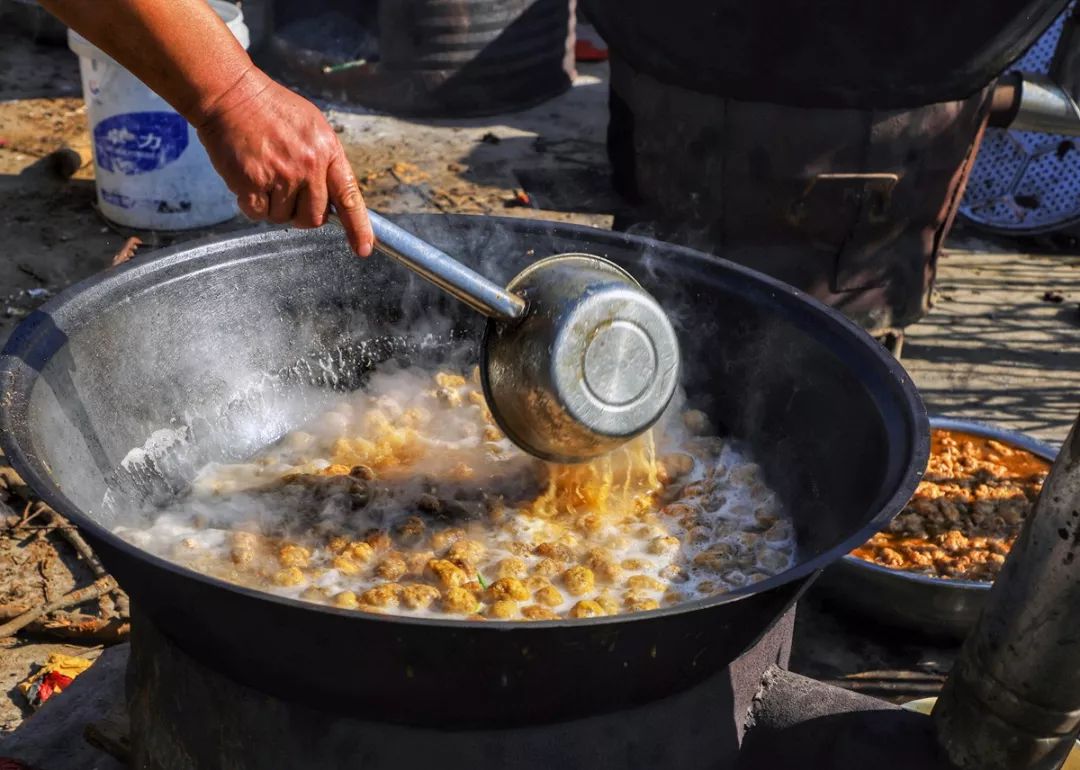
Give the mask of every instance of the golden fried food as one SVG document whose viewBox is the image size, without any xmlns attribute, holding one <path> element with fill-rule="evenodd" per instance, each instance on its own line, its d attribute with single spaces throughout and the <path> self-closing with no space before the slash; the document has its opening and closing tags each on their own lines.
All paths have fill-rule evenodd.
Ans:
<svg viewBox="0 0 1080 770">
<path fill-rule="evenodd" d="M 955 431 L 934 430 L 928 468 L 911 501 L 883 532 L 876 533 L 867 543 L 852 552 L 856 557 L 891 568 L 945 578 L 992 581 L 996 578 L 1050 469 L 1050 463 L 1026 451 L 995 440 Z M 772 526 L 790 526 L 781 520 Z"/>
<path fill-rule="evenodd" d="M 648 609 L 731 590 L 788 569 L 794 558 L 794 530 L 776 496 L 767 488 L 762 471 L 737 445 L 709 435 L 710 422 L 703 412 L 673 410 L 656 428 L 603 458 L 573 466 L 548 465 L 519 451 L 499 431 L 485 402 L 478 377 L 397 369 L 374 373 L 365 389 L 336 401 L 325 413 L 242 464 L 207 466 L 196 480 L 189 498 L 158 514 L 150 527 L 116 529 L 132 541 L 186 565 L 244 585 L 349 610 L 480 620 L 514 621 L 598 617 Z"/>
</svg>

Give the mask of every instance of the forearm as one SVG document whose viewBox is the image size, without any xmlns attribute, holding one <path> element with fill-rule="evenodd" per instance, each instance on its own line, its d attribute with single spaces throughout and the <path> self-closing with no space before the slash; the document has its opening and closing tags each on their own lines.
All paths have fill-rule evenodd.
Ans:
<svg viewBox="0 0 1080 770">
<path fill-rule="evenodd" d="M 244 49 L 205 0 L 40 0 L 44 7 L 97 46 L 134 74 L 195 126 L 199 127 L 215 114 L 249 100 L 269 85 L 269 79 L 254 66 Z"/>
<path fill-rule="evenodd" d="M 371 253 L 374 239 L 359 186 L 340 142 L 319 108 L 275 82 L 254 66 L 244 49 L 205 0 L 40 0 L 43 6 L 120 63 L 163 98 L 198 130 L 198 136 L 216 170 L 237 197 L 239 209 L 251 218 L 315 228 L 325 222 L 329 206 L 334 205 L 344 225 L 352 248 L 363 257 Z"/>
</svg>

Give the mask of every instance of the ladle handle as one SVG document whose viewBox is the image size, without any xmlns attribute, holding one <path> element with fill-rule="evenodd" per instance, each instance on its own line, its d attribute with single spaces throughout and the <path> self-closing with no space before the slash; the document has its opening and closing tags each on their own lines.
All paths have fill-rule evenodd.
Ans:
<svg viewBox="0 0 1080 770">
<path fill-rule="evenodd" d="M 519 319 L 525 313 L 526 303 L 522 298 L 509 292 L 432 245 L 415 236 L 369 209 L 368 214 L 375 236 L 375 250 L 390 257 L 484 315 L 498 320 L 511 321 Z M 327 221 L 341 226 L 340 218 L 332 210 Z"/>
</svg>

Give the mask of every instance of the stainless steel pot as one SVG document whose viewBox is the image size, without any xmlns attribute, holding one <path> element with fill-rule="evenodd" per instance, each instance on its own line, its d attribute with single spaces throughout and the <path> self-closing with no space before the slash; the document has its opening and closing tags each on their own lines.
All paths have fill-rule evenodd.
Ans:
<svg viewBox="0 0 1080 770">
<path fill-rule="evenodd" d="M 968 634 L 981 613 L 993 583 L 982 581 L 945 579 L 888 568 L 858 558 L 849 554 L 836 562 L 823 574 L 818 585 L 837 601 L 861 614 L 886 624 L 919 630 L 928 634 L 962 639 Z M 953 430 L 993 439 L 1025 450 L 1050 462 L 1058 455 L 1056 449 L 1027 435 L 976 421 L 937 416 L 929 418 L 931 429 Z"/>
</svg>

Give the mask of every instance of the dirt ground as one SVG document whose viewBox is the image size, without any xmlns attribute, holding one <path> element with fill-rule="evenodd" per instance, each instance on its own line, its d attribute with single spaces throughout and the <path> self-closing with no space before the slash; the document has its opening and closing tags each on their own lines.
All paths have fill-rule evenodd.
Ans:
<svg viewBox="0 0 1080 770">
<path fill-rule="evenodd" d="M 909 328 L 902 361 L 913 377 L 930 412 L 977 419 L 1031 434 L 1053 444 L 1060 444 L 1080 411 L 1080 257 L 1075 253 L 1025 253 L 1014 251 L 1016 244 L 993 243 L 974 235 L 957 233 L 952 240 L 948 259 L 944 259 L 937 286 L 935 308 L 926 320 Z"/>
<path fill-rule="evenodd" d="M 1060 443 L 1080 406 L 1080 255 L 1028 253 L 1027 247 L 962 232 L 953 238 L 941 263 L 936 307 L 926 320 L 909 329 L 903 361 L 921 389 L 931 411 L 987 419 Z M 390 213 L 412 211 L 486 213 L 568 220 L 608 228 L 620 204 L 608 186 L 604 141 L 607 116 L 606 67 L 589 64 L 569 94 L 532 109 L 491 119 L 459 121 L 408 121 L 357 110 L 327 108 L 373 207 Z M 97 213 L 88 146 L 86 112 L 79 96 L 77 59 L 65 48 L 36 46 L 23 37 L 0 32 L 0 344 L 26 314 L 57 291 L 108 266 L 129 235 L 105 222 Z M 39 537 L 28 522 L 12 528 L 0 521 L 0 606 L 47 601 L 93 578 L 55 535 Z M 25 635 L 0 641 L 0 736 L 27 716 L 26 704 L 12 688 L 54 650 L 93 656 L 101 650 L 97 643 L 74 647 Z M 151 237 L 138 253 L 145 257 L 176 237 Z M 1 518 L 23 517 L 23 510 L 12 510 Z"/>
</svg>

